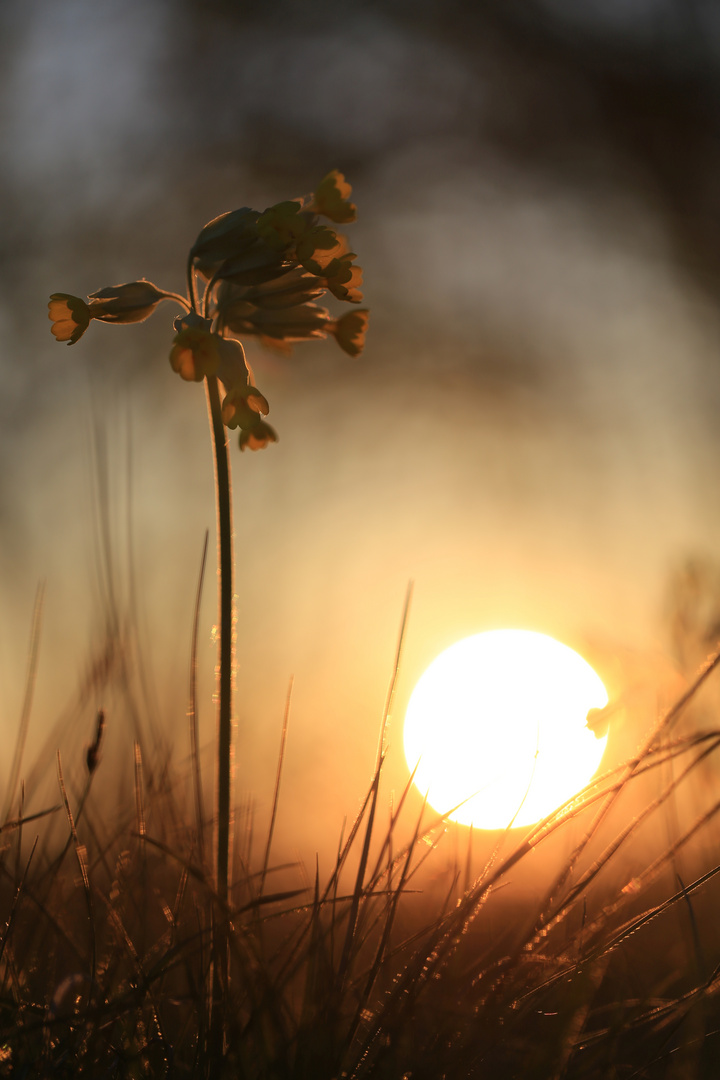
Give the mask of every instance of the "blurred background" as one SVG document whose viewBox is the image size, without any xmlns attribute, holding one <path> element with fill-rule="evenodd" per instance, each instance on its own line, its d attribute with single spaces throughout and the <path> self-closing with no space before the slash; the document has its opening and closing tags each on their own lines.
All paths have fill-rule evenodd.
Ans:
<svg viewBox="0 0 720 1080">
<path fill-rule="evenodd" d="M 616 696 L 642 702 L 611 730 L 612 754 L 630 749 L 714 642 L 719 543 L 720 287 L 720 13 L 703 0 L 368 0 L 360 5 L 294 0 L 237 4 L 231 0 L 64 0 L 6 0 L 0 7 L 2 236 L 0 449 L 0 716 L 7 772 L 22 705 L 34 599 L 39 580 L 46 584 L 37 678 L 23 771 L 30 799 L 52 775 L 58 745 L 78 786 L 97 707 L 107 710 L 107 757 L 125 785 L 133 764 L 123 663 L 131 664 L 141 728 L 183 768 L 190 752 L 186 715 L 193 611 L 205 529 L 212 534 L 199 630 L 200 724 L 206 764 L 212 770 L 215 588 L 212 466 L 202 388 L 174 378 L 167 361 L 174 311 L 168 305 L 140 327 L 93 325 L 70 351 L 51 338 L 45 304 L 54 290 L 77 294 L 142 277 L 183 292 L 186 254 L 202 224 L 225 210 L 303 195 L 334 167 L 350 180 L 360 219 L 348 231 L 363 267 L 371 327 L 364 355 L 353 362 L 329 342 L 298 346 L 289 359 L 248 347 L 280 441 L 257 455 L 233 453 L 238 598 L 237 743 L 238 800 L 268 814 L 288 678 L 295 677 L 279 831 L 304 858 L 335 846 L 344 814 L 352 818 L 369 781 L 407 583 L 416 583 L 389 739 L 388 785 L 400 790 L 407 776 L 400 740 L 403 710 L 417 677 L 440 650 L 467 634 L 510 625 L 548 632 L 585 653 Z M 108 683 L 100 671 L 109 627 L 117 615 L 129 652 Z"/>
</svg>

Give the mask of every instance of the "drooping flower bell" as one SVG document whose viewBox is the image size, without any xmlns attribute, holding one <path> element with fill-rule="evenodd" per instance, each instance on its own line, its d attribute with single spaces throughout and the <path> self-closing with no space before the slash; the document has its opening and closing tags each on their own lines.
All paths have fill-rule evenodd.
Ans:
<svg viewBox="0 0 720 1080">
<path fill-rule="evenodd" d="M 278 441 L 277 435 L 274 429 L 263 420 L 258 417 L 250 426 L 241 428 L 238 441 L 239 448 L 242 452 L 247 448 L 256 451 Z"/>
<path fill-rule="evenodd" d="M 217 371 L 219 363 L 218 345 L 222 338 L 208 329 L 189 327 L 180 330 L 174 339 L 169 359 L 171 366 L 185 381 L 201 382 L 207 376 L 214 375 Z"/>
<path fill-rule="evenodd" d="M 58 341 L 73 344 L 80 338 L 87 328 L 91 317 L 88 305 L 80 298 L 69 294 L 59 293 L 52 293 L 48 306 L 48 316 L 53 322 L 51 331 Z"/>
<path fill-rule="evenodd" d="M 367 330 L 369 314 L 366 310 L 360 310 L 348 312 L 334 323 L 328 325 L 328 330 L 335 338 L 340 347 L 351 357 L 359 356 L 364 346 L 365 335 Z"/>
</svg>

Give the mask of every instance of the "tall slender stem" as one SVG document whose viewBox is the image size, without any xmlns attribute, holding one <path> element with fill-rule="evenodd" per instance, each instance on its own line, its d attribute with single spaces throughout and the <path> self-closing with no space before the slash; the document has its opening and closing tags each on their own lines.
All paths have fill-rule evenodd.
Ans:
<svg viewBox="0 0 720 1080">
<path fill-rule="evenodd" d="M 232 704 L 234 653 L 234 570 L 229 452 L 226 431 L 222 419 L 217 376 L 206 377 L 206 390 L 214 450 L 218 545 L 219 612 L 218 740 L 216 815 L 216 887 L 222 910 L 217 913 L 214 938 L 213 1017 L 211 1027 L 215 1034 L 216 1051 L 221 1049 L 217 1042 L 223 1038 L 222 1000 L 227 1000 L 228 976 L 228 938 L 227 909 L 230 885 L 229 875 L 232 834 L 232 808 L 231 801 L 233 762 L 232 729 Z"/>
</svg>

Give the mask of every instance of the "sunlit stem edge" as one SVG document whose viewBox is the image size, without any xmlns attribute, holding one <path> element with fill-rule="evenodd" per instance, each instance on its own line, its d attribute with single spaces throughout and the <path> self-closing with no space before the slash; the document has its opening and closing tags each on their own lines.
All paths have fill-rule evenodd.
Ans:
<svg viewBox="0 0 720 1080">
<path fill-rule="evenodd" d="M 229 451 L 226 431 L 222 419 L 217 376 L 211 375 L 205 379 L 210 424 L 213 441 L 218 543 L 219 621 L 219 649 L 216 824 L 216 889 L 221 905 L 227 910 L 232 824 L 231 801 L 233 749 L 232 744 L 232 704 L 234 653 L 233 617 L 234 569 Z M 214 941 L 213 1014 L 214 1043 L 222 1039 L 223 1024 L 221 1003 L 227 992 L 228 966 L 228 929 L 226 916 L 220 910 L 215 924 Z"/>
</svg>

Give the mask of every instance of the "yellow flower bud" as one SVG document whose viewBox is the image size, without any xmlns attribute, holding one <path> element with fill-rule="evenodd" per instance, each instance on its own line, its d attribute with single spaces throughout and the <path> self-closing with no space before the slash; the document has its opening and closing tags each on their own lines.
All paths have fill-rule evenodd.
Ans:
<svg viewBox="0 0 720 1080">
<path fill-rule="evenodd" d="M 191 256 L 199 273 L 207 280 L 224 261 L 243 252 L 257 241 L 256 225 L 260 212 L 248 208 L 240 208 L 220 215 L 204 226 L 191 250 Z"/>
<path fill-rule="evenodd" d="M 105 288 L 97 291 L 89 296 L 90 303 L 89 308 L 91 318 L 111 323 L 134 323 L 143 321 L 151 315 L 162 300 L 174 298 L 143 278 L 142 280 Z"/>
</svg>

